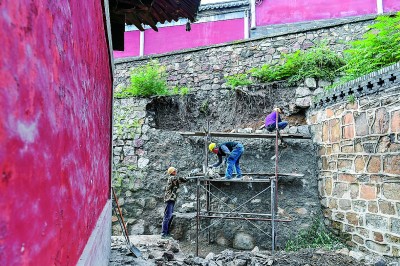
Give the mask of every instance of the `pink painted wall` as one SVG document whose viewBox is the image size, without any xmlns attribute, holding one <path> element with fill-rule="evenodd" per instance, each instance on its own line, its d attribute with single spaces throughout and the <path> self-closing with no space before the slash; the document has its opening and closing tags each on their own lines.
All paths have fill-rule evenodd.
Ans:
<svg viewBox="0 0 400 266">
<path fill-rule="evenodd" d="M 190 32 L 185 31 L 185 25 L 179 26 L 163 27 L 157 32 L 150 30 L 145 31 L 144 55 L 154 54 L 158 54 L 185 49 L 222 43 L 236 40 L 240 40 L 244 38 L 244 23 L 243 19 L 233 19 L 231 20 L 217 21 L 192 24 Z M 114 56 L 117 58 L 131 56 L 135 56 L 139 54 L 139 47 L 134 47 L 139 45 L 139 34 L 137 30 L 132 32 L 127 32 L 125 36 L 129 36 L 131 38 L 125 40 L 125 52 L 118 52 L 114 51 Z M 137 49 L 137 54 L 130 52 L 136 49 Z"/>
<path fill-rule="evenodd" d="M 136 31 L 128 31 L 124 33 L 124 45 L 125 50 L 123 51 L 114 51 L 113 53 L 115 58 L 128 57 L 139 56 L 140 52 L 140 33 L 137 29 Z"/>
<path fill-rule="evenodd" d="M 383 6 L 384 12 L 389 12 L 400 11 L 400 1 L 398 0 L 383 0 Z"/>
<path fill-rule="evenodd" d="M 263 0 L 262 4 L 256 7 L 256 25 L 261 26 L 273 24 L 279 24 L 314 20 L 334 18 L 372 14 L 376 14 L 377 10 L 376 0 L 334 0 L 330 1 L 312 0 L 281 0 L 277 1 L 271 0 Z"/>
<path fill-rule="evenodd" d="M 0 7 L 0 33 L 2 45 L 0 52 L 0 265 L 75 265 L 108 198 L 110 171 L 110 120 L 112 83 L 102 13 L 101 1 L 2 0 Z"/>
</svg>

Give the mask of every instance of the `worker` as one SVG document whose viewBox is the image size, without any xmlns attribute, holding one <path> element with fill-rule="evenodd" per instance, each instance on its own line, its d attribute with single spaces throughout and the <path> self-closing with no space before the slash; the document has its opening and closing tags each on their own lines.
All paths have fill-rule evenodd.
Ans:
<svg viewBox="0 0 400 266">
<path fill-rule="evenodd" d="M 265 126 L 269 132 L 273 132 L 276 128 L 276 119 L 278 119 L 278 129 L 284 129 L 288 124 L 288 122 L 286 121 L 282 121 L 280 115 L 282 112 L 280 108 L 277 107 L 273 109 L 273 112 L 268 115 L 267 116 L 265 120 Z"/>
<path fill-rule="evenodd" d="M 219 161 L 210 167 L 218 167 L 222 162 L 222 157 L 226 155 L 226 161 L 227 165 L 225 173 L 225 179 L 232 179 L 233 170 L 235 170 L 238 178 L 242 178 L 242 173 L 240 168 L 239 161 L 244 150 L 244 148 L 242 144 L 238 142 L 225 142 L 219 145 L 215 143 L 209 144 L 209 150 L 217 155 Z"/>
<path fill-rule="evenodd" d="M 173 216 L 175 201 L 177 200 L 178 190 L 181 183 L 187 182 L 187 179 L 183 177 L 177 177 L 177 169 L 173 167 L 169 167 L 167 170 L 168 178 L 167 184 L 165 188 L 164 202 L 166 203 L 162 225 L 162 231 L 161 238 L 165 238 L 168 239 L 172 238 L 169 231 Z"/>
</svg>

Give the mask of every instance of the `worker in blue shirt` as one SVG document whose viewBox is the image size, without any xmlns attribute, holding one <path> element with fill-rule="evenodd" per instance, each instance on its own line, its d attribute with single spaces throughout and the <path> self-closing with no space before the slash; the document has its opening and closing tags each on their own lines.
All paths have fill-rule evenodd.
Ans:
<svg viewBox="0 0 400 266">
<path fill-rule="evenodd" d="M 222 157 L 226 155 L 226 161 L 227 165 L 225 173 L 225 179 L 232 179 L 232 174 L 234 169 L 236 170 L 237 178 L 242 178 L 242 173 L 240 168 L 239 161 L 244 150 L 244 148 L 242 144 L 238 142 L 225 142 L 218 145 L 215 143 L 211 143 L 209 146 L 209 150 L 217 155 L 219 161 L 210 167 L 218 167 L 222 162 Z"/>
</svg>

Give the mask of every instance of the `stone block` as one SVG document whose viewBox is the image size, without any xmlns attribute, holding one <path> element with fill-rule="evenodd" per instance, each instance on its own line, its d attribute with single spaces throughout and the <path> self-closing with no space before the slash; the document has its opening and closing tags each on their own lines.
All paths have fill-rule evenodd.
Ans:
<svg viewBox="0 0 400 266">
<path fill-rule="evenodd" d="M 346 213 L 346 219 L 349 224 L 356 225 L 356 226 L 359 225 L 359 218 L 357 213 L 349 212 L 350 213 Z"/>
<path fill-rule="evenodd" d="M 379 242 L 383 242 L 384 238 L 383 240 L 383 234 L 379 232 L 373 232 L 373 237 L 374 241 Z"/>
<path fill-rule="evenodd" d="M 364 245 L 364 239 L 361 237 L 355 234 L 352 236 L 352 240 L 355 242 L 359 244 Z"/>
<path fill-rule="evenodd" d="M 338 176 L 338 180 L 341 181 L 347 182 L 351 183 L 356 181 L 356 177 L 354 175 L 348 174 L 339 174 Z"/>
<path fill-rule="evenodd" d="M 307 87 L 312 88 L 316 88 L 317 86 L 316 80 L 313 78 L 306 78 L 304 82 Z"/>
<path fill-rule="evenodd" d="M 385 240 L 390 243 L 398 245 L 400 245 L 400 237 L 396 236 L 395 236 L 391 234 L 386 233 L 384 236 L 385 236 Z"/>
<path fill-rule="evenodd" d="M 358 200 L 354 200 L 352 204 L 353 204 L 353 210 L 357 212 L 362 213 L 366 212 L 367 208 L 367 203 L 366 201 Z"/>
<path fill-rule="evenodd" d="M 330 117 L 334 116 L 334 111 L 331 109 L 327 108 L 326 111 L 326 117 L 328 118 L 332 118 Z"/>
<path fill-rule="evenodd" d="M 329 121 L 325 121 L 324 123 L 323 121 L 322 130 L 322 142 L 327 143 L 329 140 Z"/>
<path fill-rule="evenodd" d="M 388 253 L 390 250 L 390 246 L 386 244 L 380 244 L 373 241 L 367 240 L 366 242 L 366 246 L 370 249 L 378 253 L 383 254 L 388 254 Z"/>
<path fill-rule="evenodd" d="M 354 149 L 353 145 L 349 145 L 345 146 L 342 146 L 341 148 L 341 152 L 344 153 L 354 153 Z"/>
<path fill-rule="evenodd" d="M 365 219 L 367 227 L 379 230 L 380 231 L 389 229 L 388 228 L 388 218 L 384 217 L 380 215 L 371 214 L 367 213 L 366 215 L 365 213 Z"/>
<path fill-rule="evenodd" d="M 351 200 L 345 199 L 339 199 L 339 207 L 341 210 L 345 210 L 346 211 L 351 209 Z"/>
<path fill-rule="evenodd" d="M 375 116 L 373 121 L 372 130 L 371 134 L 384 134 L 388 132 L 389 128 L 389 115 L 385 107 L 384 107 L 377 109 L 375 112 Z"/>
<path fill-rule="evenodd" d="M 300 87 L 296 88 L 295 96 L 298 97 L 303 97 L 311 95 L 312 93 L 308 87 Z"/>
<path fill-rule="evenodd" d="M 380 200 L 378 201 L 380 213 L 385 214 L 391 215 L 395 215 L 396 213 L 394 204 L 388 201 L 382 200 Z"/>
<path fill-rule="evenodd" d="M 391 218 L 390 221 L 390 231 L 395 234 L 400 235 L 400 219 L 396 218 Z"/>
<path fill-rule="evenodd" d="M 391 113 L 391 123 L 390 132 L 400 132 L 400 110 L 398 110 Z"/>
<path fill-rule="evenodd" d="M 339 159 L 337 162 L 337 166 L 338 170 L 346 171 L 350 171 L 351 170 L 353 165 L 353 161 L 352 160 L 344 159 Z"/>
<path fill-rule="evenodd" d="M 327 196 L 333 195 L 332 194 L 332 179 L 330 178 L 326 178 L 325 180 L 325 184 L 324 189 Z"/>
<path fill-rule="evenodd" d="M 381 156 L 371 156 L 367 166 L 367 171 L 370 173 L 379 173 L 381 170 Z"/>
<path fill-rule="evenodd" d="M 347 112 L 343 117 L 342 121 L 344 122 L 341 124 L 346 125 L 353 124 L 354 122 L 354 118 L 352 113 L 351 112 Z"/>
<path fill-rule="evenodd" d="M 329 198 L 328 201 L 328 207 L 331 209 L 336 209 L 338 208 L 337 199 L 333 198 Z"/>
<path fill-rule="evenodd" d="M 374 201 L 370 201 L 369 203 L 368 201 L 368 211 L 372 213 L 378 213 L 378 203 Z"/>
<path fill-rule="evenodd" d="M 387 183 L 383 184 L 383 194 L 386 199 L 393 200 L 400 200 L 400 184 L 398 183 Z"/>
<path fill-rule="evenodd" d="M 352 125 L 347 125 L 342 128 L 342 135 L 344 139 L 353 139 L 355 134 L 354 133 L 354 126 Z"/>
<path fill-rule="evenodd" d="M 376 199 L 377 195 L 377 191 L 376 186 L 372 185 L 361 184 L 360 189 L 360 197 L 361 199 L 372 200 Z"/>
<path fill-rule="evenodd" d="M 356 199 L 358 198 L 360 193 L 359 194 L 360 187 L 359 189 L 359 184 L 355 183 L 351 184 L 350 185 L 350 198 L 352 199 Z"/>
<path fill-rule="evenodd" d="M 364 157 L 362 156 L 357 156 L 354 162 L 355 170 L 357 173 L 364 172 L 365 164 Z"/>
<path fill-rule="evenodd" d="M 340 123 L 339 119 L 333 119 L 329 121 L 330 135 L 330 142 L 338 142 L 340 139 L 340 132 L 341 134 L 340 127 Z"/>
<path fill-rule="evenodd" d="M 355 128 L 356 136 L 364 136 L 368 135 L 369 131 L 366 115 L 366 112 L 360 113 L 355 112 L 353 116 L 354 116 Z"/>
<path fill-rule="evenodd" d="M 400 257 L 400 248 L 396 247 L 392 246 L 394 247 L 392 247 L 391 256 L 396 257 Z M 394 265 L 392 266 L 396 266 L 398 265 Z"/>
<path fill-rule="evenodd" d="M 360 235 L 365 238 L 369 238 L 370 236 L 370 231 L 368 229 L 361 227 L 357 227 L 356 230 L 356 232 Z"/>
<path fill-rule="evenodd" d="M 384 172 L 390 174 L 400 175 L 400 155 L 392 155 L 386 154 L 388 155 L 384 155 L 383 166 Z"/>
<path fill-rule="evenodd" d="M 342 212 L 336 212 L 334 215 L 334 219 L 337 221 L 344 221 L 344 213 Z"/>
<path fill-rule="evenodd" d="M 349 185 L 345 183 L 341 183 L 337 182 L 333 184 L 333 188 L 332 195 L 338 198 L 340 198 L 348 191 L 349 187 Z"/>
</svg>

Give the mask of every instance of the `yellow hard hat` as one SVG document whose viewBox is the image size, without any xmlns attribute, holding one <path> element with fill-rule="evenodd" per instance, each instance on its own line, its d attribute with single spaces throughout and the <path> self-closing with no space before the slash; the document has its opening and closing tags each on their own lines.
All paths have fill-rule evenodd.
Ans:
<svg viewBox="0 0 400 266">
<path fill-rule="evenodd" d="M 212 151 L 214 151 L 212 150 L 216 147 L 216 143 L 210 143 L 209 146 L 209 150 Z"/>
<path fill-rule="evenodd" d="M 275 111 L 279 112 L 277 113 L 282 113 L 281 109 L 279 107 L 275 107 L 274 110 Z"/>
<path fill-rule="evenodd" d="M 169 175 L 176 171 L 177 171 L 177 169 L 173 167 L 169 167 L 167 171 L 167 172 Z"/>
</svg>

